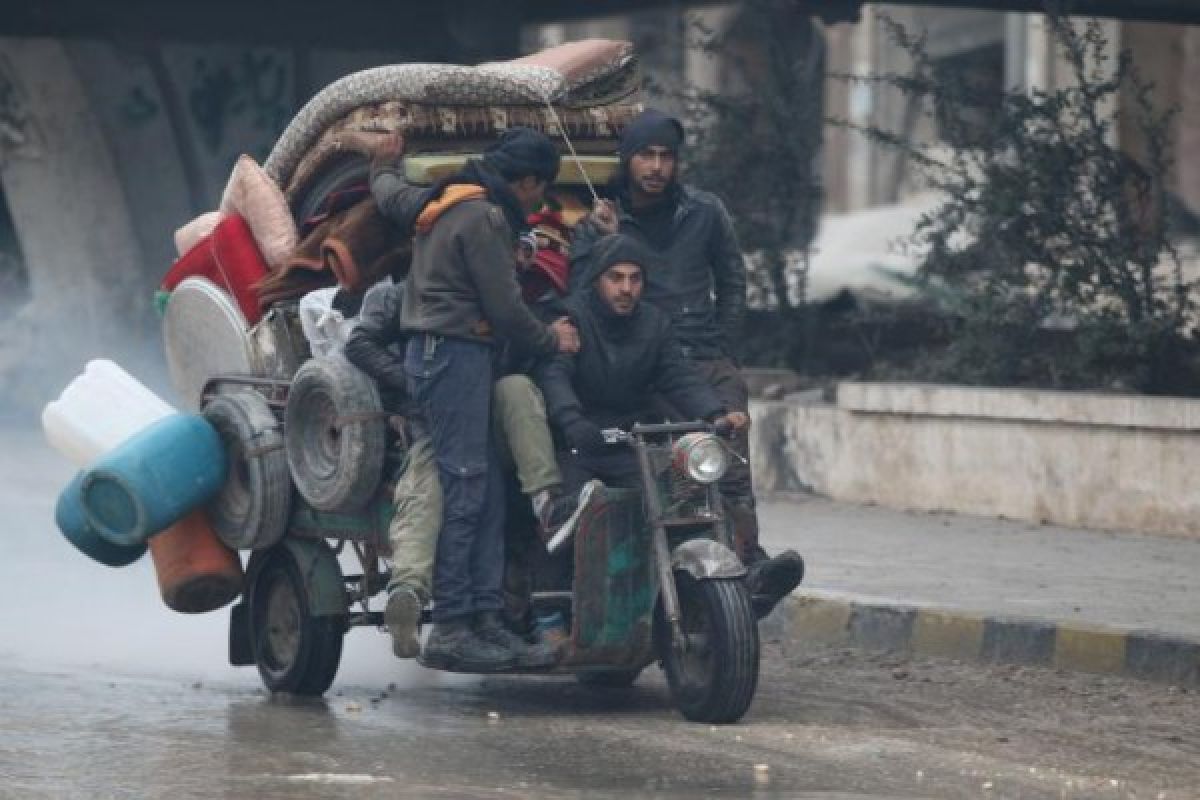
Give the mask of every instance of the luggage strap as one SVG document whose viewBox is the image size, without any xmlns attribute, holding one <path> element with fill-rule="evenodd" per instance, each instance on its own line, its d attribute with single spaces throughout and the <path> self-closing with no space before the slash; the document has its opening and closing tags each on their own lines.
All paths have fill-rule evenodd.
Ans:
<svg viewBox="0 0 1200 800">
<path fill-rule="evenodd" d="M 332 420 L 332 425 L 335 429 L 340 430 L 349 425 L 378 420 L 384 420 L 391 416 L 387 411 L 365 411 L 340 415 Z"/>
</svg>

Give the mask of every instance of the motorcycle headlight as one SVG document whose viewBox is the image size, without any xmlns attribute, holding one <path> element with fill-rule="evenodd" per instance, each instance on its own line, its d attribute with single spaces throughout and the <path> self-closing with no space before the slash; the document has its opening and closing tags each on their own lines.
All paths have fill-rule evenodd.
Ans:
<svg viewBox="0 0 1200 800">
<path fill-rule="evenodd" d="M 709 484 L 720 480 L 724 475 L 729 465 L 728 453 L 725 447 L 714 435 L 707 433 L 691 433 L 680 438 L 673 446 L 673 464 L 679 472 L 702 484 Z"/>
</svg>

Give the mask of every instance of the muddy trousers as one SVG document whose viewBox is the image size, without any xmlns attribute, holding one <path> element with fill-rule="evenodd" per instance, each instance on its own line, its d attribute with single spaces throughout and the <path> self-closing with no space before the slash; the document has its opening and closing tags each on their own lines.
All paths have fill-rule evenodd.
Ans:
<svg viewBox="0 0 1200 800">
<path fill-rule="evenodd" d="M 389 525 L 389 539 L 394 555 L 389 589 L 401 586 L 415 591 L 423 603 L 428 603 L 432 595 L 432 581 L 438 534 L 442 520 L 442 492 L 432 441 L 427 435 L 416 435 L 411 443 L 404 468 L 397 481 L 393 497 L 394 514 Z M 522 493 L 528 496 L 548 487 L 562 483 L 541 393 L 526 375 L 510 375 L 496 382 L 493 391 L 493 428 L 502 465 L 515 465 Z"/>
<path fill-rule="evenodd" d="M 493 392 L 493 423 L 498 451 L 504 468 L 515 467 L 522 493 L 528 497 L 552 486 L 561 484 L 562 480 L 546 415 L 545 403 L 541 392 L 527 375 L 513 374 L 502 378 L 496 382 Z"/>
<path fill-rule="evenodd" d="M 732 442 L 733 451 L 741 458 L 733 458 L 728 471 L 720 483 L 720 490 L 733 526 L 735 550 L 743 562 L 748 563 L 762 556 L 759 546 L 759 531 L 749 458 L 749 430 L 742 430 Z M 710 360 L 694 360 L 696 366 L 713 388 L 719 399 L 728 411 L 748 412 L 749 390 L 744 378 L 731 359 L 722 358 Z"/>
<path fill-rule="evenodd" d="M 393 495 L 393 515 L 389 525 L 388 535 L 392 550 L 392 567 L 389 590 L 400 587 L 410 589 L 417 594 L 422 604 L 428 604 L 432 597 L 432 581 L 437 539 L 442 519 L 442 494 L 431 438 L 422 433 L 411 441 L 403 469 L 398 478 Z"/>
<path fill-rule="evenodd" d="M 412 394 L 428 424 L 443 497 L 443 513 L 435 550 L 433 592 L 435 622 L 444 622 L 482 611 L 498 611 L 502 607 L 504 495 L 503 480 L 491 437 L 492 349 L 487 345 L 426 334 L 410 338 L 404 363 Z"/>
</svg>

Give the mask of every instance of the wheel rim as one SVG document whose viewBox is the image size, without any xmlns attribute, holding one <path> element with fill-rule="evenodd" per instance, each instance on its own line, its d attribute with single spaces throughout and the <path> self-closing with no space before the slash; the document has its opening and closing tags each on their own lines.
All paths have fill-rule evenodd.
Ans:
<svg viewBox="0 0 1200 800">
<path fill-rule="evenodd" d="M 236 450 L 232 451 L 229 467 L 229 475 L 223 499 L 230 516 L 239 522 L 243 521 L 249 516 L 253 497 L 251 486 L 250 471 L 242 445 Z"/>
<path fill-rule="evenodd" d="M 320 425 L 320 429 L 313 431 L 311 451 L 302 446 L 299 451 L 306 472 L 319 480 L 328 481 L 336 474 L 341 448 L 341 431 L 334 422 L 338 414 L 338 410 L 330 395 L 323 391 L 312 391 L 302 404 L 296 419 L 312 421 L 308 424 Z"/>
<path fill-rule="evenodd" d="M 262 639 L 263 663 L 272 673 L 283 673 L 296 661 L 301 647 L 301 610 L 300 599 L 290 581 L 283 574 L 275 574 L 264 592 L 265 602 Z"/>
</svg>

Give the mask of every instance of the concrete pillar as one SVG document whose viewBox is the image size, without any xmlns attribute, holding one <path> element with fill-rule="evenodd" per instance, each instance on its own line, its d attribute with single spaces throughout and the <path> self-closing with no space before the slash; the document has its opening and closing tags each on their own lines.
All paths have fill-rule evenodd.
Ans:
<svg viewBox="0 0 1200 800">
<path fill-rule="evenodd" d="M 1194 79 L 1200 75 L 1200 28 L 1190 27 L 1183 33 L 1183 61 L 1180 68 L 1181 74 L 1193 78 L 1181 81 L 1178 100 L 1181 111 L 1178 116 L 1176 162 L 1179 194 L 1185 205 L 1194 213 L 1200 213 L 1200 82 Z"/>
<path fill-rule="evenodd" d="M 853 70 L 854 44 L 858 29 L 857 25 L 839 24 L 826 28 L 827 55 L 824 105 L 827 117 L 837 120 L 848 120 L 852 88 L 845 80 L 835 76 L 847 74 Z M 850 177 L 850 142 L 859 136 L 842 127 L 826 126 L 822 148 L 824 200 L 825 211 L 846 212 L 851 206 Z"/>
<path fill-rule="evenodd" d="M 875 148 L 865 135 L 853 134 L 849 137 L 847 149 L 848 166 L 848 210 L 867 208 L 871 203 Z M 865 13 L 862 20 L 855 29 L 852 41 L 852 73 L 861 76 L 871 75 L 875 71 L 876 27 L 874 16 Z M 874 122 L 875 99 L 873 90 L 868 84 L 859 83 L 851 85 L 848 99 L 847 118 L 853 124 L 866 127 Z"/>
<path fill-rule="evenodd" d="M 1185 91 L 1192 92 L 1194 87 L 1186 87 L 1188 74 L 1185 70 L 1185 29 L 1181 26 L 1152 23 L 1126 22 L 1121 26 L 1121 35 L 1124 46 L 1129 49 L 1139 74 L 1143 80 L 1153 85 L 1154 106 L 1157 112 L 1179 105 Z M 1121 117 L 1119 134 L 1122 148 L 1134 158 L 1141 159 L 1146 155 L 1145 139 L 1138 127 L 1137 118 L 1137 103 L 1132 91 L 1127 91 L 1119 100 L 1126 113 Z M 1172 191 L 1178 191 L 1179 168 L 1173 171 L 1168 184 Z M 1174 133 L 1178 135 L 1185 133 L 1179 127 L 1181 120 L 1176 116 Z M 1182 144 L 1182 138 L 1176 140 Z"/>
<path fill-rule="evenodd" d="M 1007 13 L 1005 17 L 1005 69 L 1004 86 L 1006 90 L 1023 91 L 1028 89 L 1027 77 L 1030 37 L 1028 15 L 1019 13 Z"/>
<path fill-rule="evenodd" d="M 684 83 L 703 90 L 716 92 L 724 90 L 721 66 L 718 59 L 699 48 L 685 47 L 683 54 Z M 687 18 L 688 27 L 697 22 L 707 30 L 721 31 L 726 28 L 737 11 L 736 5 L 723 5 L 694 11 Z"/>
<path fill-rule="evenodd" d="M 142 258 L 119 175 L 98 120 L 64 47 L 58 41 L 43 39 L 3 39 L 0 44 L 11 80 L 28 106 L 27 135 L 38 142 L 36 148 L 16 149 L 0 166 L 0 177 L 29 271 L 31 302 L 42 318 L 63 314 L 55 323 L 91 340 L 109 339 L 123 327 L 122 320 L 130 314 L 134 298 L 144 306 L 145 287 L 134 285 Z"/>
</svg>

